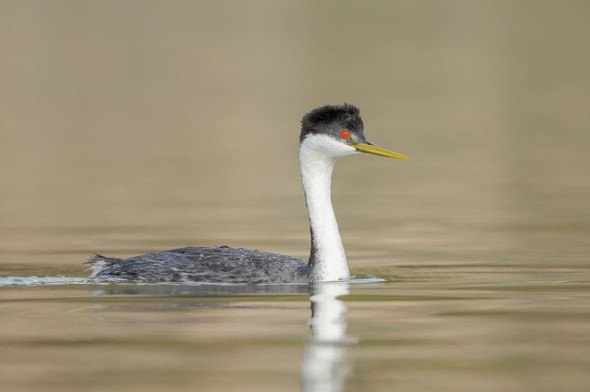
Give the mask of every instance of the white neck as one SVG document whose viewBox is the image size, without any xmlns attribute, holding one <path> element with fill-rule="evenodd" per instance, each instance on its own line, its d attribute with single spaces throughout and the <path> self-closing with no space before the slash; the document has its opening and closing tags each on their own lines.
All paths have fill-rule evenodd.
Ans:
<svg viewBox="0 0 590 392">
<path fill-rule="evenodd" d="M 331 201 L 331 177 L 337 158 L 355 153 L 355 149 L 337 141 L 325 135 L 308 135 L 300 144 L 300 160 L 302 179 L 310 222 L 311 236 L 311 250 L 309 264 L 312 269 L 311 278 L 312 282 L 333 281 L 349 278 L 349 271 L 346 257 L 339 232 Z"/>
</svg>

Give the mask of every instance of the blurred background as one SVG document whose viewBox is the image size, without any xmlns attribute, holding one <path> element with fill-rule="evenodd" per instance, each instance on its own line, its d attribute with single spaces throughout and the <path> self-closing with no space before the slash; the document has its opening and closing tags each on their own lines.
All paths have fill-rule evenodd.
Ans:
<svg viewBox="0 0 590 392">
<path fill-rule="evenodd" d="M 303 114 L 316 106 L 348 102 L 360 106 L 367 136 L 374 142 L 412 157 L 406 162 L 363 155 L 344 159 L 335 170 L 333 199 L 353 272 L 368 267 L 428 263 L 532 263 L 536 265 L 584 265 L 589 251 L 590 217 L 590 110 L 590 3 L 586 1 L 501 0 L 397 1 L 158 1 L 0 0 L 0 261 L 5 275 L 23 265 L 82 276 L 84 256 L 94 252 L 120 256 L 186 245 L 226 244 L 308 256 L 308 228 L 298 169 L 298 125 Z"/>
<path fill-rule="evenodd" d="M 337 309 L 343 341 L 331 345 L 350 356 L 324 355 L 311 367 L 350 380 L 340 389 L 366 391 L 588 391 L 588 296 L 590 240 L 590 1 L 580 0 L 368 0 L 362 1 L 0 0 L 0 379 L 10 391 L 188 391 L 298 391 L 307 350 L 313 349 L 308 294 L 283 294 L 295 286 L 280 286 L 272 296 L 262 293 L 278 287 L 234 287 L 67 284 L 89 274 L 82 262 L 93 252 L 120 257 L 189 245 L 227 245 L 261 249 L 307 258 L 310 234 L 299 176 L 298 143 L 301 116 L 318 105 L 348 103 L 360 106 L 367 136 L 376 143 L 412 158 L 404 161 L 361 155 L 342 159 L 335 171 L 332 196 L 352 274 L 386 279 L 382 284 L 355 284 L 336 295 L 349 293 L 325 308 Z"/>
</svg>

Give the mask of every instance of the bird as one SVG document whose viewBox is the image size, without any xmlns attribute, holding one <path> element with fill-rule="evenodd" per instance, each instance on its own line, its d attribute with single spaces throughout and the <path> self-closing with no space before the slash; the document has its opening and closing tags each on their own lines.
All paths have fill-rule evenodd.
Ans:
<svg viewBox="0 0 590 392">
<path fill-rule="evenodd" d="M 364 135 L 364 124 L 358 107 L 347 103 L 340 105 L 326 105 L 313 109 L 304 115 L 301 121 L 299 157 L 302 183 L 310 223 L 311 247 L 308 261 L 286 255 L 226 246 L 193 246 L 156 252 L 123 259 L 93 254 L 88 260 L 92 270 L 90 278 L 142 283 L 188 283 L 269 284 L 308 283 L 350 280 L 350 274 L 348 264 L 331 201 L 331 177 L 338 158 L 360 153 L 366 153 L 389 158 L 406 159 L 405 155 L 382 148 L 369 141 Z"/>
</svg>

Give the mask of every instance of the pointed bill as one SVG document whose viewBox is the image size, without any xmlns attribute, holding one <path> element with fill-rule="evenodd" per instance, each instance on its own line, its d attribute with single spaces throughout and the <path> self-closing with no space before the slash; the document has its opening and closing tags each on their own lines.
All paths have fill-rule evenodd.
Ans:
<svg viewBox="0 0 590 392">
<path fill-rule="evenodd" d="M 404 159 L 408 159 L 408 157 L 402 154 L 396 153 L 371 144 L 361 143 L 350 143 L 349 145 L 354 148 L 358 151 L 377 155 L 391 158 Z"/>
</svg>

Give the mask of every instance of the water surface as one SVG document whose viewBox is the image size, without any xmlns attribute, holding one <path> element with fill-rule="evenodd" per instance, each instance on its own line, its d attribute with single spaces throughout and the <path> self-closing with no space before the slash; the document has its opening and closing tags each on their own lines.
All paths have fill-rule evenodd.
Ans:
<svg viewBox="0 0 590 392">
<path fill-rule="evenodd" d="M 588 268 L 590 249 L 590 119 L 587 108 L 590 97 L 589 6 L 584 2 L 512 1 L 380 1 L 356 3 L 258 2 L 83 2 L 0 1 L 0 324 L 0 379 L 7 390 L 236 391 L 318 390 L 399 391 L 586 391 L 590 385 L 590 274 Z M 367 136 L 376 143 L 408 155 L 410 160 L 398 161 L 365 155 L 345 158 L 338 164 L 333 181 L 333 199 L 352 273 L 361 279 L 379 278 L 385 281 L 319 286 L 130 285 L 87 280 L 86 256 L 95 252 L 120 257 L 191 245 L 230 245 L 308 257 L 308 228 L 297 163 L 299 120 L 306 111 L 321 104 L 351 102 L 361 107 Z"/>
</svg>

